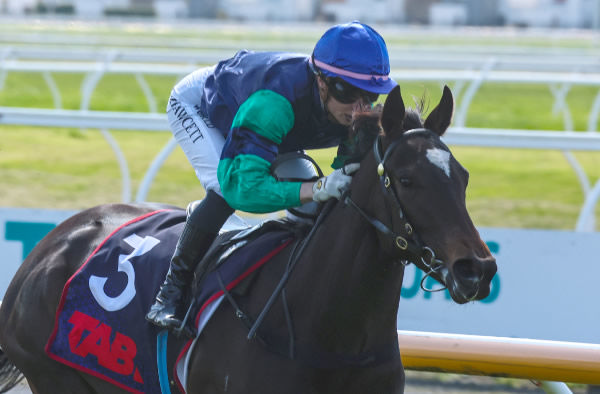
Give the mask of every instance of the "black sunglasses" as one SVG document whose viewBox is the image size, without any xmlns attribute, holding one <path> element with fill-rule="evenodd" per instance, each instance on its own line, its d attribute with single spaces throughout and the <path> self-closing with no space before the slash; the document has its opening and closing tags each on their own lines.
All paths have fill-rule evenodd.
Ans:
<svg viewBox="0 0 600 394">
<path fill-rule="evenodd" d="M 379 94 L 363 90 L 352 85 L 341 78 L 337 77 L 324 77 L 324 80 L 328 88 L 329 93 L 339 102 L 343 104 L 348 104 L 353 103 L 362 98 L 364 100 L 369 103 L 375 102 L 378 98 Z M 322 78 L 323 74 L 321 74 Z"/>
</svg>

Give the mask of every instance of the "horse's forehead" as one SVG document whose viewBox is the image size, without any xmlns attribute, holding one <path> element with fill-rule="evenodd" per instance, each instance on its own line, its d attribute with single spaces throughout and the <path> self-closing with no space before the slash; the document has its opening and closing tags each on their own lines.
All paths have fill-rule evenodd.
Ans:
<svg viewBox="0 0 600 394">
<path fill-rule="evenodd" d="M 417 156 L 412 158 L 420 161 L 422 160 L 431 164 L 442 171 L 447 177 L 451 176 L 452 157 L 451 153 L 445 145 L 433 138 L 416 138 L 411 138 L 407 139 L 407 144 L 408 149 L 413 150 L 415 155 Z"/>
<path fill-rule="evenodd" d="M 443 144 L 439 138 L 435 138 L 428 134 L 416 134 L 412 135 L 406 135 L 406 145 L 411 149 L 412 149 L 419 154 L 425 155 L 428 150 L 434 150 L 445 151 L 450 155 L 448 148 Z"/>
<path fill-rule="evenodd" d="M 426 157 L 429 162 L 443 171 L 447 177 L 450 177 L 450 152 L 446 150 L 439 148 L 431 148 L 426 150 Z"/>
</svg>

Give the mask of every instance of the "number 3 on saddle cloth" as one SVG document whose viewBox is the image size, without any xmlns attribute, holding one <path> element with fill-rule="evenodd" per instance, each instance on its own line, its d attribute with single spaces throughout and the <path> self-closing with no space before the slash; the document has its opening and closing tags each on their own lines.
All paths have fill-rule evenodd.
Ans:
<svg viewBox="0 0 600 394">
<path fill-rule="evenodd" d="M 66 282 L 57 311 L 54 329 L 46 345 L 46 352 L 52 359 L 105 380 L 130 392 L 141 393 L 162 393 L 158 375 L 168 373 L 157 366 L 157 339 L 160 329 L 147 322 L 144 317 L 165 277 L 176 244 L 186 219 L 185 212 L 177 210 L 158 210 L 129 221 L 116 229 L 96 248 L 76 273 Z M 257 237 L 250 248 L 240 248 L 230 240 L 230 249 L 213 246 L 207 257 L 220 256 L 223 248 L 228 257 L 219 259 L 217 268 L 207 275 L 201 287 L 201 294 L 194 296 L 200 312 L 206 309 L 209 304 L 220 296 L 222 291 L 217 279 L 217 271 L 228 290 L 232 288 L 258 269 L 293 240 L 294 234 L 290 228 L 277 221 L 272 221 L 280 224 L 261 226 L 262 230 L 229 233 L 225 238 L 244 238 L 244 243 Z M 190 346 L 183 340 L 175 341 L 180 348 L 169 350 L 169 359 L 184 358 L 183 353 Z M 171 367 L 168 376 L 180 380 Z M 222 236 L 216 242 L 222 244 Z"/>
</svg>

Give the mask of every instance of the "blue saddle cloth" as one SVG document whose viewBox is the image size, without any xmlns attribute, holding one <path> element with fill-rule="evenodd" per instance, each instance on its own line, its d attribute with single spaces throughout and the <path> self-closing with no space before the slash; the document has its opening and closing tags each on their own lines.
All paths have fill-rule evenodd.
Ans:
<svg viewBox="0 0 600 394">
<path fill-rule="evenodd" d="M 146 322 L 144 316 L 151 306 L 169 267 L 169 262 L 186 219 L 185 212 L 177 210 L 158 210 L 132 220 L 119 227 L 103 241 L 65 285 L 57 311 L 54 330 L 46 346 L 46 353 L 55 360 L 110 382 L 129 392 L 140 393 L 161 393 L 158 375 L 156 339 L 159 332 L 158 328 Z M 245 277 L 256 270 L 288 243 L 291 237 L 289 231 L 266 232 L 249 248 L 243 248 L 244 253 L 234 252 L 218 268 L 223 281 L 228 288 L 234 287 Z M 203 285 L 197 305 L 204 305 L 221 290 L 214 273 L 210 273 Z"/>
</svg>

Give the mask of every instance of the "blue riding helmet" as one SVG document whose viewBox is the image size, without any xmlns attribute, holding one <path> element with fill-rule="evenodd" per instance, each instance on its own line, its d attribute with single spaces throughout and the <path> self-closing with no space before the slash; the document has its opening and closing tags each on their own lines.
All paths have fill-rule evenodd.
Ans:
<svg viewBox="0 0 600 394">
<path fill-rule="evenodd" d="M 387 94 L 398 84 L 389 77 L 390 69 L 388 52 L 384 39 L 371 27 L 357 21 L 334 26 L 325 32 L 315 46 L 312 57 L 312 64 L 315 69 L 327 77 L 340 78 L 357 88 L 376 94 Z"/>
</svg>

